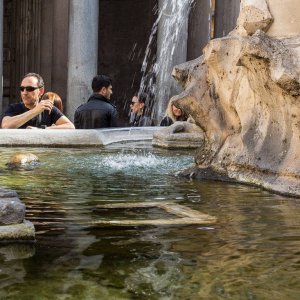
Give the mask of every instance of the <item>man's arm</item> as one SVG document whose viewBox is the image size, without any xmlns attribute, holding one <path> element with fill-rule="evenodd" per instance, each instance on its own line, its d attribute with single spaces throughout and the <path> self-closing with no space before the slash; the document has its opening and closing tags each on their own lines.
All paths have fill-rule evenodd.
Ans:
<svg viewBox="0 0 300 300">
<path fill-rule="evenodd" d="M 49 127 L 45 128 L 48 129 L 75 129 L 75 127 L 71 121 L 65 116 L 61 116 L 56 122 L 55 125 L 53 125 Z"/>
<path fill-rule="evenodd" d="M 2 128 L 7 129 L 15 129 L 20 127 L 28 121 L 35 117 L 35 116 L 39 114 L 39 112 L 34 109 L 33 109 L 19 115 L 13 116 L 5 116 L 2 120 L 2 125 L 1 123 Z"/>
<path fill-rule="evenodd" d="M 27 122 L 42 112 L 42 111 L 47 110 L 51 111 L 51 110 L 53 106 L 52 102 L 48 100 L 43 100 L 37 104 L 34 108 L 28 111 L 18 115 L 14 116 L 5 116 L 2 120 L 2 122 L 1 127 L 5 129 L 15 129 L 20 127 Z"/>
</svg>

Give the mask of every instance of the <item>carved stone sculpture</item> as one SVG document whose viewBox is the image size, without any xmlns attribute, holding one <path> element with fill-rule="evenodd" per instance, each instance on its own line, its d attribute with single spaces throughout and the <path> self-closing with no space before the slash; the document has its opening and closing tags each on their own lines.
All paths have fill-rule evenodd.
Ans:
<svg viewBox="0 0 300 300">
<path fill-rule="evenodd" d="M 171 125 L 172 126 L 165 127 L 158 131 L 153 134 L 152 145 L 164 148 L 173 149 L 177 149 L 198 148 L 203 145 L 204 139 L 204 135 L 202 130 L 196 125 L 192 123 L 184 121 L 178 121 Z"/>
<path fill-rule="evenodd" d="M 276 0 L 243 0 L 241 4 L 241 9 L 236 28 L 226 37 L 212 40 L 205 48 L 203 56 L 193 61 L 174 67 L 173 76 L 184 88 L 184 92 L 172 98 L 175 104 L 193 118 L 204 134 L 204 145 L 199 149 L 196 159 L 196 167 L 190 173 L 197 177 L 205 177 L 205 173 L 214 174 L 216 178 L 256 184 L 277 192 L 300 196 L 300 36 L 300 21 L 296 11 L 299 4 L 297 0 L 280 1 Z"/>
</svg>

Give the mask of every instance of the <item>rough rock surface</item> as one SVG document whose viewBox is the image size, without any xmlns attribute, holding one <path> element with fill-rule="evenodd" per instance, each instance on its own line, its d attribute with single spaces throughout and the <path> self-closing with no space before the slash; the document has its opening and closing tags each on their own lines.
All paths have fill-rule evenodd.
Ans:
<svg viewBox="0 0 300 300">
<path fill-rule="evenodd" d="M 237 26 L 238 30 L 241 35 L 250 35 L 254 33 L 259 29 L 266 31 L 270 26 L 273 21 L 273 18 L 268 8 L 266 1 L 262 0 L 245 0 L 241 2 L 241 8 L 239 17 L 237 21 Z"/>
<path fill-rule="evenodd" d="M 25 205 L 16 197 L 12 197 L 14 198 L 0 198 L 0 225 L 17 224 L 23 222 L 25 215 Z"/>
<path fill-rule="evenodd" d="M 210 41 L 204 50 L 204 55 L 193 61 L 174 67 L 173 76 L 181 83 L 185 91 L 171 100 L 193 118 L 195 122 L 204 132 L 204 145 L 199 149 L 196 159 L 197 168 L 191 171 L 194 176 L 202 177 L 205 172 L 210 174 L 215 173 L 215 177 L 260 185 L 268 189 L 282 193 L 300 196 L 300 91 L 300 28 L 296 22 L 298 34 L 284 38 L 274 36 L 275 30 L 270 37 L 268 31 L 272 18 L 270 11 L 278 11 L 279 1 L 251 1 L 242 1 L 240 17 L 237 28 L 226 37 Z M 288 0 L 288 8 L 297 7 L 297 1 Z M 284 20 L 274 20 L 274 24 L 280 22 L 284 24 Z"/>
</svg>

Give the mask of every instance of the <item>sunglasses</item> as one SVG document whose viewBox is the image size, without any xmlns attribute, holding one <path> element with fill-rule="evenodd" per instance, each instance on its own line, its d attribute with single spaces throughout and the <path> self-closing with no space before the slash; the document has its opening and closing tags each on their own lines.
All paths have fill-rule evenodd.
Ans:
<svg viewBox="0 0 300 300">
<path fill-rule="evenodd" d="M 23 87 L 25 86 L 21 86 L 20 89 L 20 90 L 22 93 L 25 89 L 27 92 L 31 92 L 36 91 L 34 90 L 41 88 L 39 87 L 35 87 L 29 86 Z"/>
</svg>

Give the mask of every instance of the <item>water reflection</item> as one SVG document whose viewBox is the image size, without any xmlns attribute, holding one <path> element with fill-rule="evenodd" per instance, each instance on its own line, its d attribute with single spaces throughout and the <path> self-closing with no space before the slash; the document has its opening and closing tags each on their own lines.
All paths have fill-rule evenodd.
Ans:
<svg viewBox="0 0 300 300">
<path fill-rule="evenodd" d="M 167 174 L 191 164 L 193 160 L 190 156 L 177 156 L 174 152 L 168 153 L 150 149 L 120 149 L 116 147 L 108 152 L 102 149 L 76 150 L 33 149 L 42 162 L 38 169 L 30 171 L 3 171 L 5 176 L 0 174 L 1 186 L 16 189 L 27 207 L 27 218 L 35 223 L 37 232 L 37 242 L 33 254 L 11 259 L 9 254 L 14 252 L 0 247 L 1 272 L 0 277 L 1 290 L 0 298 L 11 299 L 33 299 L 33 294 L 40 299 L 234 299 L 299 299 L 300 261 L 299 257 L 300 235 L 299 200 L 271 194 L 253 187 L 225 183 L 204 181 L 192 181 L 173 177 Z M 103 228 L 92 225 L 88 222 L 100 216 L 94 211 L 95 205 L 114 202 L 159 201 L 176 202 L 217 217 L 217 223 L 209 226 L 152 226 Z M 11 153 L 7 150 L 1 154 L 0 168 Z"/>
<path fill-rule="evenodd" d="M 11 243 L 13 244 L 0 244 L 0 298 L 4 299 L 6 294 L 3 289 L 11 287 L 23 282 L 27 273 L 23 261 L 35 255 L 35 248 L 33 244 L 17 244 Z"/>
</svg>

